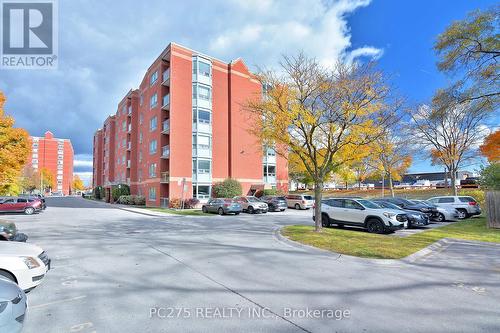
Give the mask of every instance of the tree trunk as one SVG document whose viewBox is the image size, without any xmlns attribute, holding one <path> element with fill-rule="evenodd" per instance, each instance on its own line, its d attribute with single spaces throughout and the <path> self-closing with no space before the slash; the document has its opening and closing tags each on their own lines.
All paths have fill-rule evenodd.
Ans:
<svg viewBox="0 0 500 333">
<path fill-rule="evenodd" d="M 453 195 L 456 196 L 458 195 L 458 193 L 456 185 L 456 170 L 450 170 L 451 182 L 452 189 L 453 191 Z"/>
<path fill-rule="evenodd" d="M 315 213 L 315 232 L 321 232 L 322 227 L 321 214 L 321 204 L 322 196 L 323 184 L 321 183 L 315 183 L 315 187 L 314 191 L 315 195 L 315 209 L 314 207 Z"/>
<path fill-rule="evenodd" d="M 389 174 L 389 187 L 391 195 L 391 197 L 394 197 L 394 192 L 393 185 L 392 176 L 393 175 Z"/>
</svg>

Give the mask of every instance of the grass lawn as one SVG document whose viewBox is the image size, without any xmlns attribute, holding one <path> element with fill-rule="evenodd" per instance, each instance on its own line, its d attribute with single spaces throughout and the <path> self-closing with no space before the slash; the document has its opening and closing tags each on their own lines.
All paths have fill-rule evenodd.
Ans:
<svg viewBox="0 0 500 333">
<path fill-rule="evenodd" d="M 217 214 L 203 213 L 201 210 L 197 209 L 186 209 L 180 210 L 164 208 L 144 207 L 140 207 L 150 210 L 166 213 L 178 215 L 199 216 L 213 216 Z"/>
<path fill-rule="evenodd" d="M 442 227 L 426 231 L 406 237 L 397 237 L 385 235 L 371 234 L 363 231 L 351 230 L 344 230 L 336 228 L 323 228 L 322 233 L 315 233 L 312 226 L 288 226 L 282 229 L 282 234 L 292 240 L 305 244 L 347 255 L 369 258 L 396 259 L 405 257 L 443 238 L 452 238 L 500 243 L 500 230 L 496 229 L 488 229 L 486 226 L 486 217 L 482 217 L 458 222 Z"/>
</svg>

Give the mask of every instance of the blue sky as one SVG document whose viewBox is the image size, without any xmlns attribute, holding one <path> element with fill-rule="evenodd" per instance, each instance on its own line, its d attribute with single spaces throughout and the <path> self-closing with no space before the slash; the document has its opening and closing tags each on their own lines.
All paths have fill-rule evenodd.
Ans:
<svg viewBox="0 0 500 333">
<path fill-rule="evenodd" d="M 92 135 L 108 114 L 115 113 L 117 104 L 129 89 L 137 87 L 146 69 L 171 40 L 227 61 L 240 57 L 252 68 L 258 66 L 275 67 L 282 53 L 294 53 L 301 49 L 328 65 L 340 58 L 375 58 L 379 60 L 381 68 L 390 74 L 398 91 L 412 103 L 427 102 L 436 88 L 446 85 L 449 78 L 436 71 L 436 60 L 432 47 L 435 37 L 454 20 L 461 19 L 471 10 L 490 7 L 496 1 L 440 0 L 344 0 L 336 1 L 306 0 L 284 1 L 264 0 L 163 1 L 59 0 L 59 69 L 55 71 L 0 71 L 0 88 L 9 98 L 5 109 L 17 119 L 17 126 L 24 127 L 33 135 L 40 136 L 47 130 L 51 130 L 56 136 L 71 139 L 75 150 L 75 171 L 85 178 L 89 179 L 92 168 Z M 424 171 L 433 170 L 428 161 L 415 161 L 411 171 Z"/>
</svg>

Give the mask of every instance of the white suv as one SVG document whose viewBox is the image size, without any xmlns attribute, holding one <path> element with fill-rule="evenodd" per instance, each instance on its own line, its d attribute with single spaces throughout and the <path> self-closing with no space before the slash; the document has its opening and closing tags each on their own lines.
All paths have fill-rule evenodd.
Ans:
<svg viewBox="0 0 500 333">
<path fill-rule="evenodd" d="M 322 213 L 322 225 L 325 227 L 335 224 L 342 228 L 345 225 L 361 227 L 365 228 L 371 233 L 379 233 L 379 234 L 391 232 L 404 228 L 407 221 L 407 217 L 404 211 L 392 209 L 383 208 L 371 201 L 363 199 L 347 198 L 330 198 L 322 201 L 321 209 Z"/>
<path fill-rule="evenodd" d="M 470 217 L 474 215 L 480 215 L 481 211 L 480 207 L 476 200 L 472 197 L 468 196 L 443 196 L 439 197 L 433 197 L 427 200 L 432 203 L 439 207 L 450 209 L 455 208 L 458 212 L 458 219 L 464 219 Z"/>
</svg>

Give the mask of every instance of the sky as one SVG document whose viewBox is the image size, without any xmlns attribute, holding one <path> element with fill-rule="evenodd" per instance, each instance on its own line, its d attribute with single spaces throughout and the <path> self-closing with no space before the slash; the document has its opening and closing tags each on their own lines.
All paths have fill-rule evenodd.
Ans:
<svg viewBox="0 0 500 333">
<path fill-rule="evenodd" d="M 454 20 L 462 19 L 472 10 L 490 8 L 497 1 L 477 0 L 341 0 L 337 1 L 319 0 L 258 0 L 167 1 L 101 0 L 59 0 L 59 66 L 57 70 L 0 70 L 0 88 L 7 97 L 6 112 L 16 118 L 16 126 L 26 128 L 31 135 L 40 136 L 49 129 L 57 137 L 71 139 L 75 152 L 75 172 L 88 182 L 92 172 L 92 134 L 100 127 L 107 116 L 116 112 L 117 104 L 131 88 L 137 88 L 147 68 L 167 45 L 172 41 L 223 60 L 228 61 L 241 57 L 251 69 L 276 66 L 282 54 L 294 54 L 301 50 L 328 66 L 339 59 L 352 60 L 377 59 L 381 67 L 390 77 L 395 88 L 411 105 L 428 102 L 436 88 L 445 86 L 452 79 L 435 70 L 436 57 L 432 48 L 435 38 Z M 416 159 L 409 171 L 417 172 L 438 170 L 427 161 Z"/>
</svg>

